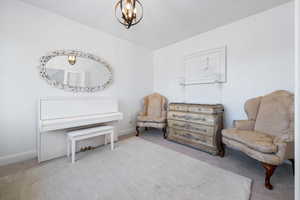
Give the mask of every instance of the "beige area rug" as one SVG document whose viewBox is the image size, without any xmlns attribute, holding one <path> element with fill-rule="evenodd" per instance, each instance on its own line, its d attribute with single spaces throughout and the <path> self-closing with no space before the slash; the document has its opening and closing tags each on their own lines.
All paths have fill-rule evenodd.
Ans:
<svg viewBox="0 0 300 200">
<path fill-rule="evenodd" d="M 93 151 L 79 154 L 76 164 L 71 164 L 66 158 L 62 158 L 47 162 L 17 174 L 7 176 L 0 179 L 0 199 L 7 200 L 248 200 L 250 197 L 251 180 L 246 178 L 210 165 L 182 154 L 152 143 L 139 138 L 130 138 L 116 144 L 115 150 L 110 151 L 108 146 L 99 148 Z"/>
</svg>

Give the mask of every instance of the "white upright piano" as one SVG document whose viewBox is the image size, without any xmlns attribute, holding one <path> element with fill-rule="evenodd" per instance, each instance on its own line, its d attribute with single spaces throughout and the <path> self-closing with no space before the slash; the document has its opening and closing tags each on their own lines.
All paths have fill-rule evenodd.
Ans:
<svg viewBox="0 0 300 200">
<path fill-rule="evenodd" d="M 123 114 L 119 111 L 117 99 L 110 97 L 48 97 L 46 98 L 41 98 L 38 103 L 38 116 L 37 139 L 38 161 L 40 162 L 62 156 L 66 154 L 66 131 L 72 129 L 78 129 L 95 125 L 107 124 L 107 123 L 111 124 L 123 119 Z M 88 144 L 99 145 L 104 143 L 104 138 L 98 138 L 97 141 L 88 141 Z"/>
</svg>

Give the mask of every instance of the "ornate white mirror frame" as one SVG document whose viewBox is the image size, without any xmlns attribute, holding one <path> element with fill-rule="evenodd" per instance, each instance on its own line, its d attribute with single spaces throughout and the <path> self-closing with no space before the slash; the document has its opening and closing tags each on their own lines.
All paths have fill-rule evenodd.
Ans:
<svg viewBox="0 0 300 200">
<path fill-rule="evenodd" d="M 92 54 L 84 52 L 77 50 L 57 50 L 51 52 L 40 58 L 40 65 L 38 66 L 39 72 L 40 77 L 53 87 L 67 91 L 74 92 L 94 92 L 98 91 L 103 90 L 111 85 L 113 81 L 113 75 L 111 66 L 105 61 L 102 59 Z M 105 67 L 108 72 L 108 77 L 107 81 L 100 85 L 91 87 L 74 86 L 63 83 L 56 80 L 51 79 L 47 72 L 47 68 L 46 66 L 49 61 L 58 56 L 74 56 L 83 58 L 90 59 L 103 65 L 102 67 Z"/>
</svg>

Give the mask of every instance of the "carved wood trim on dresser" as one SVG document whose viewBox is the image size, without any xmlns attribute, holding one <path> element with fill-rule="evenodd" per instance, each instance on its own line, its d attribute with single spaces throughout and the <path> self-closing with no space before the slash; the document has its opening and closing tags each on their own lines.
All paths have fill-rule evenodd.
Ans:
<svg viewBox="0 0 300 200">
<path fill-rule="evenodd" d="M 168 117 L 167 115 L 168 122 L 167 135 L 167 139 L 183 144 L 205 151 L 210 153 L 214 155 L 222 155 L 221 132 L 223 128 L 223 117 L 224 109 L 223 105 L 219 104 L 210 105 L 204 104 L 196 104 L 174 103 L 170 103 L 168 107 Z"/>
</svg>

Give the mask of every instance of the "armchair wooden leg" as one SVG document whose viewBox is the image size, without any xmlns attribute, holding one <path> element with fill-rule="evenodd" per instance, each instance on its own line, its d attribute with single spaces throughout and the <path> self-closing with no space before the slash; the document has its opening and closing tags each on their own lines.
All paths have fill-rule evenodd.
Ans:
<svg viewBox="0 0 300 200">
<path fill-rule="evenodd" d="M 223 158 L 225 155 L 225 143 L 224 145 L 221 141 L 220 147 L 219 156 Z"/>
<path fill-rule="evenodd" d="M 295 175 L 295 164 L 294 159 L 289 159 L 291 162 L 292 163 L 293 175 Z"/>
<path fill-rule="evenodd" d="M 266 163 L 262 163 L 262 166 L 265 168 L 266 172 L 265 183 L 265 187 L 270 190 L 274 189 L 273 188 L 273 187 L 270 182 L 271 176 L 272 176 L 274 172 L 277 167 L 278 166 L 268 164 Z"/>
<path fill-rule="evenodd" d="M 163 136 L 166 140 L 167 137 L 166 132 L 167 134 L 166 128 L 164 128 L 162 129 L 163 133 Z"/>
<path fill-rule="evenodd" d="M 136 136 L 139 136 L 139 128 L 140 127 L 136 126 Z"/>
</svg>

